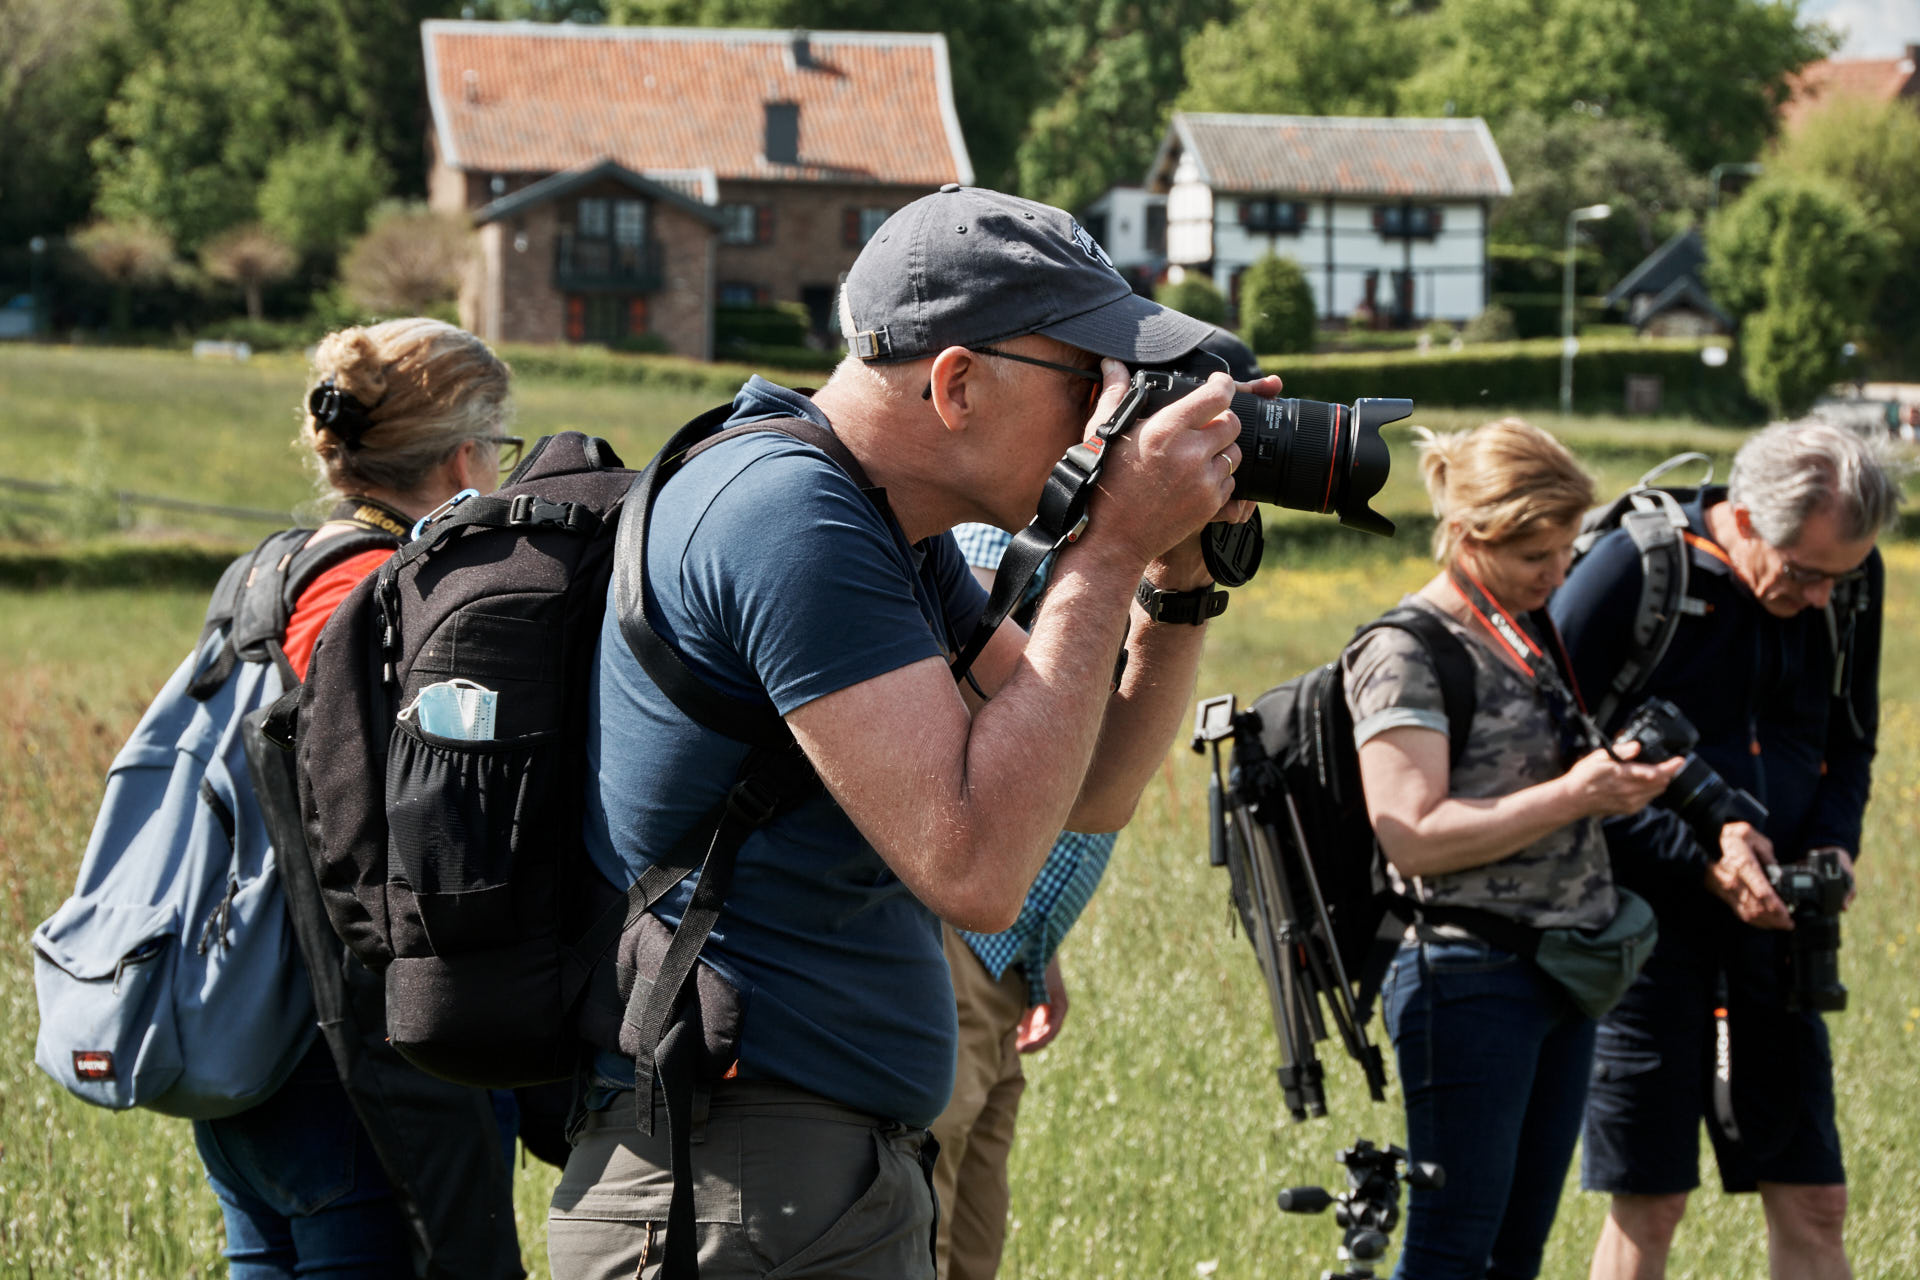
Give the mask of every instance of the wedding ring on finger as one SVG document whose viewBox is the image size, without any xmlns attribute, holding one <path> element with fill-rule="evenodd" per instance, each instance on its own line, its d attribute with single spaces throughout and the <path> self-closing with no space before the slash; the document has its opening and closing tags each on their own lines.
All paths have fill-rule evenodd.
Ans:
<svg viewBox="0 0 1920 1280">
<path fill-rule="evenodd" d="M 1228 464 L 1228 471 L 1229 475 L 1234 474 L 1237 469 L 1237 460 L 1227 452 L 1224 451 L 1216 455 L 1219 459 L 1225 460 Z"/>
</svg>

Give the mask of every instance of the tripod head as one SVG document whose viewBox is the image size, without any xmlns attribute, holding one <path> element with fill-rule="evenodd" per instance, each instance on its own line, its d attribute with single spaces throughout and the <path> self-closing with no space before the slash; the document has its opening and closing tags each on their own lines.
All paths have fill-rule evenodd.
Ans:
<svg viewBox="0 0 1920 1280">
<path fill-rule="evenodd" d="M 1444 1171 L 1437 1163 L 1410 1163 L 1406 1151 L 1396 1146 L 1378 1147 L 1362 1137 L 1334 1157 L 1347 1169 L 1348 1190 L 1336 1196 L 1320 1186 L 1285 1189 L 1278 1194 L 1278 1208 L 1289 1213 L 1320 1213 L 1333 1206 L 1337 1224 L 1345 1229 L 1338 1257 L 1350 1269 L 1324 1272 L 1321 1280 L 1374 1280 L 1374 1266 L 1382 1259 L 1399 1218 L 1401 1183 L 1418 1190 L 1436 1189 L 1444 1185 Z"/>
</svg>

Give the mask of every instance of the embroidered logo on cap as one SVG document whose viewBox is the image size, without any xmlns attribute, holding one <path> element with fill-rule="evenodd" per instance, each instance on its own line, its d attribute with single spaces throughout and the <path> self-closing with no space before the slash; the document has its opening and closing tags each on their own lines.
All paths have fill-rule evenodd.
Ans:
<svg viewBox="0 0 1920 1280">
<path fill-rule="evenodd" d="M 1071 225 L 1071 232 L 1075 240 L 1087 255 L 1117 274 L 1117 269 L 1105 251 L 1095 240 L 1076 220 Z"/>
<path fill-rule="evenodd" d="M 74 1051 L 72 1055 L 75 1074 L 78 1079 L 86 1081 L 110 1081 L 115 1079 L 115 1072 L 113 1054 L 107 1051 Z"/>
</svg>

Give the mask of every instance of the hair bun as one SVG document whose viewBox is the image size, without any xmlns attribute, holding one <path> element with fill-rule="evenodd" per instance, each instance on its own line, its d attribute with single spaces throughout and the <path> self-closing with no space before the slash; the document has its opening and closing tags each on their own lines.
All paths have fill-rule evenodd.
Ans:
<svg viewBox="0 0 1920 1280">
<path fill-rule="evenodd" d="M 370 408 L 378 404 L 386 395 L 388 384 L 387 371 L 376 344 L 364 327 L 352 327 L 327 335 L 315 351 L 314 366 L 323 380 L 330 378 L 339 389 Z"/>
</svg>

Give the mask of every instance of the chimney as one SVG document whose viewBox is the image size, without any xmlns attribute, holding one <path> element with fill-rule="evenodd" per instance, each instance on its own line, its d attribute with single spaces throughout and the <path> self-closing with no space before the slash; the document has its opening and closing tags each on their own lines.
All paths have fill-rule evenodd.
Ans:
<svg viewBox="0 0 1920 1280">
<path fill-rule="evenodd" d="M 809 32 L 803 28 L 796 28 L 789 33 L 789 54 L 793 68 L 797 70 L 813 68 L 815 64 L 811 53 Z"/>
<path fill-rule="evenodd" d="M 799 164 L 799 104 L 792 102 L 766 102 L 765 110 L 764 156 L 770 164 Z"/>
</svg>

